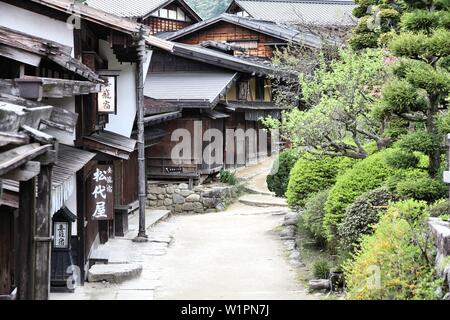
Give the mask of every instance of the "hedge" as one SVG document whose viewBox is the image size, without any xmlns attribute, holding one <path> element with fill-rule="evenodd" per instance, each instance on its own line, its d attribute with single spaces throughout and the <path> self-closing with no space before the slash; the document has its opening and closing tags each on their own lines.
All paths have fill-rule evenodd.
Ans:
<svg viewBox="0 0 450 320">
<path fill-rule="evenodd" d="M 267 185 L 269 190 L 275 193 L 276 196 L 280 197 L 284 197 L 286 193 L 288 185 L 290 172 L 294 166 L 300 155 L 300 152 L 296 149 L 288 149 L 282 152 L 281 152 L 275 162 L 272 170 L 273 174 L 267 176 Z"/>
<path fill-rule="evenodd" d="M 333 186 L 338 175 L 352 166 L 355 162 L 354 160 L 347 158 L 336 158 L 328 157 L 316 158 L 310 155 L 306 155 L 299 159 L 296 163 L 290 174 L 288 188 L 286 194 L 288 203 L 290 207 L 303 207 L 308 197 L 317 192 L 325 190 Z"/>
</svg>

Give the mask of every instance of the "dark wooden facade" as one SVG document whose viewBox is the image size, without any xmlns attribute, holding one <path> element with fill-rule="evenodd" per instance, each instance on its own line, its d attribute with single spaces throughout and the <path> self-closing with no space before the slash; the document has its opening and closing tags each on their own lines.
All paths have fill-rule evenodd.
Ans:
<svg viewBox="0 0 450 320">
<path fill-rule="evenodd" d="M 145 17 L 141 17 L 138 21 L 150 27 L 151 33 L 156 34 L 164 32 L 170 32 L 177 31 L 184 28 L 202 20 L 184 1 L 178 1 L 176 0 L 165 6 L 149 14 Z"/>
<path fill-rule="evenodd" d="M 0 206 L 0 296 L 4 296 L 8 295 L 13 291 L 14 277 L 14 264 L 15 232 L 14 213 L 15 209 L 5 206 Z"/>
<path fill-rule="evenodd" d="M 223 21 L 213 24 L 176 40 L 180 42 L 190 44 L 199 44 L 208 41 L 226 42 L 234 45 L 243 47 L 248 55 L 264 58 L 273 58 L 275 47 L 277 45 L 286 45 L 285 41 L 264 34 L 238 25 Z"/>
</svg>

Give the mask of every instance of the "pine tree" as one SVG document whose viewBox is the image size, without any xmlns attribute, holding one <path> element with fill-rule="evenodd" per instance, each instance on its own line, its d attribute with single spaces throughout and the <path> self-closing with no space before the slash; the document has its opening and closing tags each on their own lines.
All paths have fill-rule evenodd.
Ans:
<svg viewBox="0 0 450 320">
<path fill-rule="evenodd" d="M 424 152 L 429 156 L 429 171 L 431 176 L 435 177 L 440 167 L 442 148 L 442 138 L 439 134 L 437 122 L 440 114 L 447 109 L 447 100 L 450 90 L 450 12 L 444 2 L 430 0 L 426 2 L 414 0 L 409 0 L 404 2 L 406 10 L 398 24 L 399 35 L 394 35 L 388 46 L 391 53 L 395 55 L 395 63 L 393 69 L 394 78 L 383 89 L 384 112 L 395 115 L 407 120 L 423 130 L 412 134 L 409 138 L 411 148 Z"/>
</svg>

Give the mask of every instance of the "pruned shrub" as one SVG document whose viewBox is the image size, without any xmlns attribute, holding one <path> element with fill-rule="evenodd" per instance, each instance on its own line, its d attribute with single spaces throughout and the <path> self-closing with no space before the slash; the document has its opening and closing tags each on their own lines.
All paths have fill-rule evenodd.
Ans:
<svg viewBox="0 0 450 320">
<path fill-rule="evenodd" d="M 326 191 L 321 191 L 309 197 L 306 202 L 304 210 L 300 217 L 299 222 L 299 231 L 304 230 L 308 231 L 318 244 L 322 245 L 325 243 L 326 235 L 323 228 L 324 206 L 328 196 L 328 190 L 324 190 Z"/>
<path fill-rule="evenodd" d="M 395 145 L 399 148 L 409 152 L 419 151 L 425 154 L 428 154 L 434 150 L 440 147 L 440 142 L 438 138 L 424 131 L 419 131 L 407 134 L 401 137 L 399 141 L 397 141 Z"/>
<path fill-rule="evenodd" d="M 291 171 L 287 192 L 287 200 L 290 207 L 303 207 L 307 198 L 316 192 L 325 190 L 332 186 L 336 181 L 336 177 L 342 172 L 353 165 L 355 161 L 348 158 L 336 158 L 328 157 L 316 158 L 306 155 L 297 161 L 294 167 Z"/>
<path fill-rule="evenodd" d="M 397 184 L 396 190 L 399 195 L 402 196 L 418 200 L 422 200 L 426 201 L 430 203 L 445 197 L 448 191 L 448 188 L 441 180 L 433 179 L 429 177 L 423 177 L 418 179 L 408 179 L 401 181 Z"/>
<path fill-rule="evenodd" d="M 390 202 L 398 200 L 398 198 L 385 187 L 383 187 L 367 192 L 359 197 L 346 209 L 344 218 L 338 229 L 339 243 L 339 251 L 342 256 L 346 256 L 358 248 L 359 242 L 362 236 L 370 234 L 373 232 L 373 227 L 378 223 L 381 216 L 385 213 Z"/>
<path fill-rule="evenodd" d="M 373 155 L 355 164 L 354 167 L 348 170 L 338 178 L 335 185 L 331 189 L 325 207 L 324 226 L 327 234 L 327 238 L 330 242 L 335 239 L 337 235 L 337 228 L 343 219 L 346 208 L 359 196 L 369 191 L 383 186 L 387 179 L 394 174 L 395 170 L 385 162 L 385 157 L 397 150 L 387 149 Z"/>
<path fill-rule="evenodd" d="M 373 234 L 364 237 L 361 243 L 361 248 L 357 252 L 353 259 L 349 260 L 344 264 L 344 268 L 347 287 L 347 299 L 368 300 L 431 300 L 439 298 L 435 293 L 443 284 L 443 280 L 438 277 L 433 266 L 434 256 L 434 245 L 426 231 L 426 224 L 425 203 L 412 200 L 407 200 L 391 205 L 386 214 L 382 217 Z"/>
<path fill-rule="evenodd" d="M 284 197 L 286 193 L 288 185 L 289 179 L 289 175 L 291 170 L 294 166 L 299 157 L 300 152 L 296 149 L 287 149 L 280 153 L 275 161 L 274 165 L 275 173 L 267 176 L 267 185 L 269 190 L 275 193 L 276 196 L 280 197 Z"/>
<path fill-rule="evenodd" d="M 397 169 L 402 169 L 413 168 L 418 166 L 420 160 L 414 153 L 403 151 L 397 151 L 399 152 L 392 153 L 386 156 L 386 163 L 390 166 Z"/>
</svg>

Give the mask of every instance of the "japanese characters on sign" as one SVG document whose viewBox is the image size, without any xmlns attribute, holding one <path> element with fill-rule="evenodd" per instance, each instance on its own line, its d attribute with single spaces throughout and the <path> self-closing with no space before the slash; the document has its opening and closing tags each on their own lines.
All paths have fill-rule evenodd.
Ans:
<svg viewBox="0 0 450 320">
<path fill-rule="evenodd" d="M 69 222 L 55 222 L 54 225 L 54 248 L 61 249 L 67 249 L 69 245 L 68 223 Z"/>
<path fill-rule="evenodd" d="M 108 77 L 107 76 L 108 83 L 107 85 L 103 86 L 102 90 L 98 93 L 98 112 L 101 113 L 115 113 L 116 111 L 116 77 L 112 76 Z"/>
<path fill-rule="evenodd" d="M 90 180 L 89 187 L 90 185 L 89 195 L 90 199 L 88 203 L 88 209 L 93 221 L 94 220 L 113 220 L 114 202 L 113 177 L 113 169 L 112 165 L 100 165 L 95 167 L 93 172 L 89 179 Z"/>
</svg>

